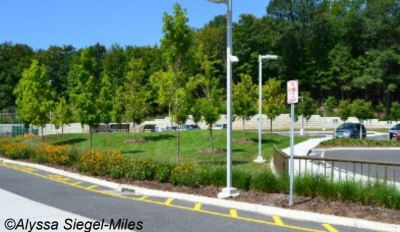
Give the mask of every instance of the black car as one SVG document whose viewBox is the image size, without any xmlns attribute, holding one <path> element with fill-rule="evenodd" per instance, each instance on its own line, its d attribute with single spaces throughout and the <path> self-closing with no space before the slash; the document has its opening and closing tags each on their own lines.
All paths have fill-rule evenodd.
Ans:
<svg viewBox="0 0 400 232">
<path fill-rule="evenodd" d="M 362 138 L 366 138 L 366 132 L 365 126 L 359 123 L 344 123 L 337 128 L 334 134 L 334 138 L 360 138 L 360 126 L 362 131 L 361 132 Z"/>
<path fill-rule="evenodd" d="M 396 124 L 396 125 L 392 127 L 389 131 L 389 138 L 391 139 L 397 136 L 398 131 L 399 133 L 400 128 L 400 124 Z"/>
</svg>

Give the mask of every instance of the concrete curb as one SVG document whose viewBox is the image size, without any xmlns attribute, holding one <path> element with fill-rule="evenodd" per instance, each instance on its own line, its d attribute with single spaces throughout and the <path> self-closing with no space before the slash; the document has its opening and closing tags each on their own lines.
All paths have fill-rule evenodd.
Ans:
<svg viewBox="0 0 400 232">
<path fill-rule="evenodd" d="M 342 217 L 322 214 L 304 211 L 294 210 L 249 203 L 206 197 L 195 195 L 155 190 L 129 185 L 115 183 L 99 179 L 65 171 L 37 164 L 28 163 L 0 158 L 0 162 L 10 163 L 33 168 L 75 179 L 87 182 L 121 191 L 129 190 L 139 195 L 144 195 L 168 198 L 173 198 L 193 202 L 228 208 L 234 208 L 240 210 L 271 216 L 278 216 L 284 218 L 322 223 L 367 229 L 371 230 L 400 232 L 400 225 L 376 222 L 360 219 Z"/>
</svg>

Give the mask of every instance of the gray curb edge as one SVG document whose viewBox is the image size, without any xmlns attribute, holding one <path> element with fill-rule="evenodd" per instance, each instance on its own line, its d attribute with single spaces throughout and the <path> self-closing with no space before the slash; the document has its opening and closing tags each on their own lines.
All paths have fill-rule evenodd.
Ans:
<svg viewBox="0 0 400 232">
<path fill-rule="evenodd" d="M 179 193 L 156 190 L 148 189 L 131 185 L 120 184 L 98 179 L 93 177 L 86 176 L 57 169 L 37 164 L 29 163 L 1 158 L 0 157 L 0 162 L 10 163 L 33 168 L 75 179 L 87 182 L 121 191 L 125 190 L 129 190 L 139 195 L 144 195 L 160 197 L 171 198 L 227 208 L 234 208 L 240 210 L 271 216 L 278 216 L 284 218 L 322 223 L 367 229 L 371 230 L 400 232 L 400 225 L 377 222 L 360 219 L 342 217 L 322 214 L 304 211 L 294 210 L 248 203 L 221 199 L 188 194 Z"/>
</svg>

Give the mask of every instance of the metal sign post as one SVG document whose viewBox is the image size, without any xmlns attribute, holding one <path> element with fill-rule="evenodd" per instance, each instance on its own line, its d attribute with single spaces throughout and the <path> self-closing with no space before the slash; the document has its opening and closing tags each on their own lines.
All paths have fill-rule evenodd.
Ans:
<svg viewBox="0 0 400 232">
<path fill-rule="evenodd" d="M 294 111 L 295 109 L 294 104 L 299 102 L 298 101 L 299 97 L 298 96 L 299 91 L 298 80 L 292 80 L 287 82 L 287 103 L 292 105 L 291 106 L 291 119 L 290 140 L 290 187 L 289 206 L 293 206 L 293 189 L 294 169 L 294 115 Z"/>
</svg>

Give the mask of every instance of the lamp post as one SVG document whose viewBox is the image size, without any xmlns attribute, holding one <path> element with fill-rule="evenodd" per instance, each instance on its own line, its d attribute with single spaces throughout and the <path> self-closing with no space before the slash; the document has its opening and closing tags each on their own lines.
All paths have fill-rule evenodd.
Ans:
<svg viewBox="0 0 400 232">
<path fill-rule="evenodd" d="M 252 161 L 259 163 L 263 163 L 267 160 L 263 159 L 263 158 L 261 154 L 261 141 L 262 121 L 262 59 L 273 59 L 275 60 L 279 57 L 276 55 L 272 55 L 266 54 L 268 55 L 259 55 L 259 100 L 259 109 L 258 136 L 259 143 L 258 152 L 258 157 L 254 160 Z"/>
<path fill-rule="evenodd" d="M 50 120 L 50 134 L 52 134 L 52 112 L 50 108 L 49 118 Z M 49 80 L 50 86 L 52 84 L 53 80 L 51 79 Z"/>
<path fill-rule="evenodd" d="M 218 195 L 219 198 L 226 198 L 240 195 L 236 188 L 232 188 L 232 62 L 239 62 L 238 58 L 232 55 L 232 0 L 207 0 L 214 3 L 223 3 L 227 4 L 227 185 Z"/>
</svg>

